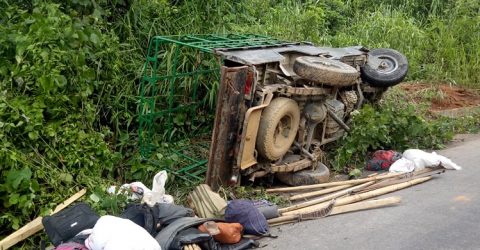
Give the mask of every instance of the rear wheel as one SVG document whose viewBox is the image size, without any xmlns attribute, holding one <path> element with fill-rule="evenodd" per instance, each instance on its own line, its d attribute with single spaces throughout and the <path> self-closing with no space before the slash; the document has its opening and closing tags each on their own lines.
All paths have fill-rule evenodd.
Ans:
<svg viewBox="0 0 480 250">
<path fill-rule="evenodd" d="M 367 62 L 361 69 L 361 76 L 364 81 L 368 83 L 372 86 L 379 87 L 388 87 L 393 86 L 401 82 L 405 77 L 408 71 L 408 63 L 407 59 L 404 55 L 397 51 L 392 49 L 376 49 L 369 52 Z"/>
<path fill-rule="evenodd" d="M 333 86 L 349 86 L 355 84 L 356 81 L 360 74 L 357 70 L 351 66 L 336 60 L 332 60 L 327 58 L 322 57 L 308 56 L 301 56 L 303 57 L 298 57 L 295 61 L 293 68 L 296 74 L 303 78 L 311 81 L 328 85 Z"/>
<path fill-rule="evenodd" d="M 278 97 L 271 101 L 271 103 L 263 110 L 256 142 L 256 146 L 259 153 L 264 157 L 270 160 L 278 160 L 286 153 L 292 144 L 296 136 L 298 130 L 300 118 L 300 110 L 296 102 L 290 98 Z"/>
<path fill-rule="evenodd" d="M 276 177 L 282 182 L 288 185 L 293 186 L 310 185 L 323 183 L 328 182 L 330 175 L 329 169 L 322 163 L 318 163 L 318 166 L 313 170 L 303 170 L 296 172 L 276 173 Z"/>
</svg>

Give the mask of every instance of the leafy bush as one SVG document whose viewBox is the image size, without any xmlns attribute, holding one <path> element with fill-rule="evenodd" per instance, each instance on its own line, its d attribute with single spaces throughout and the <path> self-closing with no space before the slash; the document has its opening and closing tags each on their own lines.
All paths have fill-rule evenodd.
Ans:
<svg viewBox="0 0 480 250">
<path fill-rule="evenodd" d="M 75 191 L 77 185 L 93 187 L 102 182 L 101 177 L 113 176 L 115 166 L 120 158 L 120 153 L 114 151 L 108 141 L 112 133 L 109 127 L 103 126 L 99 123 L 97 116 L 106 104 L 97 97 L 109 82 L 111 76 L 119 71 L 108 64 L 118 45 L 113 35 L 98 28 L 93 18 L 82 18 L 72 17 L 63 13 L 56 4 L 37 4 L 29 12 L 10 5 L 3 13 L 11 18 L 2 25 L 0 61 L 0 71 L 9 73 L 2 74 L 0 98 L 0 150 L 1 172 L 0 197 L 4 209 L 8 209 L 0 218 L 1 230 L 15 228 L 39 214 L 43 214 L 55 204 L 60 203 L 68 193 Z"/>
<path fill-rule="evenodd" d="M 358 166 L 364 163 L 367 153 L 375 150 L 386 149 L 391 149 L 402 152 L 404 150 L 410 148 L 438 148 L 442 147 L 444 143 L 453 137 L 453 130 L 442 122 L 425 121 L 419 113 L 416 106 L 407 104 L 403 105 L 394 104 L 390 103 L 390 105 L 384 105 L 375 109 L 371 105 L 366 105 L 352 117 L 351 131 L 340 142 L 340 146 L 335 151 L 335 158 L 333 164 L 335 171 L 342 171 L 349 168 L 349 166 Z"/>
</svg>

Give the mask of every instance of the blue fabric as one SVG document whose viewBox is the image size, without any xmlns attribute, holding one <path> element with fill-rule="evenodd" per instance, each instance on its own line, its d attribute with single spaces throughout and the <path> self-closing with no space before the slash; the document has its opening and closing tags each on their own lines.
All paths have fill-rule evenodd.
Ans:
<svg viewBox="0 0 480 250">
<path fill-rule="evenodd" d="M 269 232 L 269 228 L 268 223 L 265 217 L 255 206 L 253 201 L 249 200 L 237 199 L 239 200 L 235 200 L 229 201 L 225 213 L 225 221 L 232 223 L 236 222 L 241 224 L 244 228 L 244 234 L 263 235 Z"/>
</svg>

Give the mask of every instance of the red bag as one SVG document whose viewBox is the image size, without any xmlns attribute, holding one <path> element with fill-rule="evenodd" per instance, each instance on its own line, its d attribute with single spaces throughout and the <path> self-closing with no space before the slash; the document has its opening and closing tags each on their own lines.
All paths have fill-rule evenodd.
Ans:
<svg viewBox="0 0 480 250">
<path fill-rule="evenodd" d="M 212 235 L 215 240 L 221 243 L 226 244 L 234 244 L 238 243 L 241 239 L 242 238 L 243 226 L 239 223 L 217 223 L 213 222 L 214 223 L 215 223 L 218 228 L 217 234 Z M 207 228 L 204 223 L 204 224 L 200 225 L 198 229 L 202 232 L 210 233 L 211 234 Z M 206 222 L 206 223 L 210 223 L 210 226 L 212 222 Z"/>
<path fill-rule="evenodd" d="M 89 249 L 85 246 L 81 244 L 73 242 L 68 242 L 70 243 L 63 243 L 56 247 L 54 250 L 87 250 Z"/>
<path fill-rule="evenodd" d="M 366 166 L 365 169 L 368 170 L 373 171 L 388 170 L 391 165 L 396 161 L 402 157 L 403 156 L 399 153 L 395 151 L 391 150 L 378 150 L 373 153 L 372 158 L 368 161 Z"/>
</svg>

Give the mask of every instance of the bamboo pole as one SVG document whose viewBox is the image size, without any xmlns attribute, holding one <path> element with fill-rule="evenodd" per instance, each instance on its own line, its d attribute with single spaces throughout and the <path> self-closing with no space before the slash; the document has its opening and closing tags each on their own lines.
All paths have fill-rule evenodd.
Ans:
<svg viewBox="0 0 480 250">
<path fill-rule="evenodd" d="M 279 208 L 279 213 L 283 214 L 283 213 L 299 209 L 310 206 L 328 201 L 350 193 L 350 192 L 354 191 L 358 189 L 361 189 L 370 185 L 374 183 L 374 181 L 369 181 L 371 182 L 364 183 L 344 190 L 325 196 L 316 199 L 301 203 L 288 207 L 280 209 Z"/>
<path fill-rule="evenodd" d="M 401 201 L 401 197 L 397 196 L 394 196 L 386 198 L 366 201 L 363 201 L 351 204 L 340 206 L 335 206 L 332 210 L 328 216 L 357 211 L 372 209 L 399 204 Z M 280 225 L 294 222 L 300 220 L 300 215 L 296 214 L 294 215 L 288 215 L 268 220 L 269 226 L 276 226 Z"/>
<path fill-rule="evenodd" d="M 9 248 L 21 241 L 29 237 L 34 234 L 43 229 L 42 217 L 38 217 L 25 225 L 24 226 L 0 241 L 0 250 L 4 250 Z M 60 204 L 55 208 L 51 214 L 54 214 L 60 211 L 81 197 L 86 193 L 86 189 L 82 189 L 82 190 L 78 192 Z"/>
<path fill-rule="evenodd" d="M 308 198 L 317 196 L 330 193 L 351 187 L 353 185 L 339 185 L 341 186 L 337 186 L 330 188 L 320 190 L 301 194 L 294 195 L 289 198 L 290 201 L 294 201 L 296 200 Z"/>
<path fill-rule="evenodd" d="M 300 217 L 300 215 L 288 215 L 286 216 L 282 216 L 275 218 L 267 220 L 268 224 L 270 225 L 274 224 L 278 224 L 298 220 Z"/>
<path fill-rule="evenodd" d="M 291 221 L 287 221 L 276 223 L 272 223 L 270 224 L 269 222 L 269 226 L 272 227 L 276 227 L 282 225 L 284 225 L 296 222 L 296 220 L 289 220 Z"/>
<path fill-rule="evenodd" d="M 410 177 L 398 179 L 387 179 L 376 183 L 361 190 L 357 190 L 353 193 L 359 192 L 357 193 L 362 193 L 374 190 L 388 186 L 390 186 L 396 184 L 405 182 L 416 179 L 442 173 L 445 172 L 445 169 L 430 169 L 432 170 L 414 172 Z"/>
<path fill-rule="evenodd" d="M 401 197 L 399 196 L 393 196 L 387 198 L 364 201 L 345 205 L 339 206 L 334 207 L 329 215 L 333 215 L 351 212 L 364 210 L 376 208 L 393 205 L 399 204 L 401 201 Z"/>
<path fill-rule="evenodd" d="M 375 197 L 388 193 L 403 189 L 411 186 L 425 182 L 433 178 L 431 177 L 424 177 L 402 183 L 389 186 L 368 192 L 354 195 L 343 198 L 338 199 L 335 204 L 338 206 L 344 205 Z M 296 214 L 309 213 L 323 208 L 328 205 L 327 201 L 319 204 L 298 209 L 281 214 L 284 215 L 292 215 Z"/>
<path fill-rule="evenodd" d="M 314 189 L 319 188 L 329 187 L 349 184 L 350 185 L 359 184 L 367 182 L 396 177 L 403 175 L 402 173 L 389 173 L 385 175 L 379 175 L 361 179 L 342 181 L 326 183 L 310 185 L 299 186 L 295 187 L 289 187 L 281 188 L 267 189 L 266 191 L 267 193 L 282 192 L 302 191 Z"/>
</svg>

